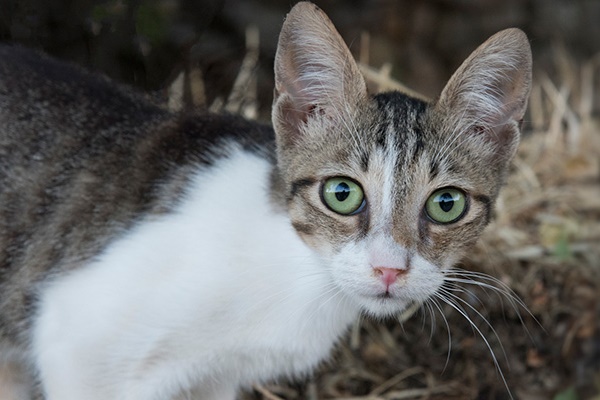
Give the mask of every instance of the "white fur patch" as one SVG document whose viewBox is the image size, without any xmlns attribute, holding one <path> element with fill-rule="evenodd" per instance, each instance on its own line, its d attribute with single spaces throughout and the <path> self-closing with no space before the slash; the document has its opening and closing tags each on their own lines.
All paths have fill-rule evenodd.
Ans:
<svg viewBox="0 0 600 400">
<path fill-rule="evenodd" d="M 286 374 L 295 375 L 309 370 L 328 354 L 330 348 L 358 313 L 358 307 L 332 285 L 330 272 L 299 239 L 285 216 L 272 212 L 268 195 L 268 163 L 251 154 L 238 151 L 228 159 L 222 160 L 208 171 L 200 172 L 186 200 L 174 214 L 142 223 L 114 243 L 93 263 L 53 282 L 42 294 L 41 306 L 34 333 L 34 353 L 49 400 L 166 399 L 198 385 L 199 399 L 233 397 L 236 387 Z"/>
</svg>

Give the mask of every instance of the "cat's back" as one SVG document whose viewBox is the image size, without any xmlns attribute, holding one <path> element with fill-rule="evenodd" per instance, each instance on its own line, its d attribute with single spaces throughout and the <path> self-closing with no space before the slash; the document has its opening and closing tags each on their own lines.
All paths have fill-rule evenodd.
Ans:
<svg viewBox="0 0 600 400">
<path fill-rule="evenodd" d="M 0 97 L 3 110 L 9 104 L 5 103 L 10 99 L 37 100 L 54 100 L 48 103 L 49 107 L 62 108 L 71 106 L 76 103 L 81 107 L 92 107 L 101 104 L 110 111 L 117 111 L 123 107 L 137 107 L 140 112 L 150 103 L 145 102 L 139 103 L 141 96 L 125 87 L 118 85 L 102 75 L 87 71 L 77 66 L 53 58 L 41 52 L 16 45 L 0 44 Z M 111 101 L 112 105 L 106 104 L 107 100 Z"/>
<path fill-rule="evenodd" d="M 51 161 L 48 157 L 53 154 L 51 150 L 62 149 L 57 156 L 80 153 L 90 146 L 99 144 L 101 137 L 113 147 L 127 141 L 132 135 L 141 134 L 143 129 L 168 118 L 165 112 L 139 94 L 118 85 L 98 74 L 92 74 L 72 65 L 56 60 L 38 52 L 17 46 L 3 45 L 0 49 L 0 130 L 2 159 L 28 155 L 40 157 L 45 156 L 47 161 Z"/>
<path fill-rule="evenodd" d="M 209 168 L 214 161 L 227 156 L 229 148 L 235 147 L 263 153 L 267 159 L 272 158 L 272 132 L 270 128 L 235 117 L 200 113 L 175 115 L 143 95 L 100 76 L 21 47 L 0 46 L 0 272 L 0 291 L 5 293 L 0 309 L 19 308 L 27 301 L 26 287 L 50 274 L 79 267 L 122 233 L 149 216 L 169 213 L 185 194 L 186 187 L 197 170 Z"/>
</svg>

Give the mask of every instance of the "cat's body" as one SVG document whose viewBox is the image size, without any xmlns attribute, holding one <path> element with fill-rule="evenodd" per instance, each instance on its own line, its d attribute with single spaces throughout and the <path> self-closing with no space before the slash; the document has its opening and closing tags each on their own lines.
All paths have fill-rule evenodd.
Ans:
<svg viewBox="0 0 600 400">
<path fill-rule="evenodd" d="M 223 377 L 212 373 L 215 364 L 199 374 L 218 380 L 228 377 L 227 365 L 241 365 L 242 358 L 231 360 L 218 350 L 230 344 L 255 353 L 244 337 L 260 347 L 260 357 L 269 358 L 269 346 L 260 343 L 261 338 L 271 342 L 271 352 L 292 349 L 299 321 L 281 327 L 288 330 L 277 343 L 276 325 L 265 313 L 271 303 L 280 304 L 282 296 L 302 307 L 305 300 L 291 297 L 294 279 L 307 279 L 291 275 L 307 273 L 296 267 L 282 279 L 280 292 L 267 297 L 259 282 L 270 282 L 277 268 L 299 257 L 308 262 L 311 256 L 282 214 L 283 206 L 268 196 L 274 162 L 274 137 L 270 129 L 229 116 L 202 115 L 190 118 L 171 115 L 141 98 L 122 91 L 107 82 L 19 48 L 2 48 L 0 75 L 12 78 L 2 86 L 2 167 L 0 200 L 3 205 L 0 235 L 4 270 L 20 264 L 28 266 L 5 274 L 0 285 L 2 308 L 0 328 L 5 350 L 10 346 L 39 348 L 39 358 L 82 356 L 96 358 L 101 365 L 89 370 L 77 370 L 77 366 L 48 364 L 45 381 L 62 385 L 56 398 L 104 399 L 115 398 L 125 389 L 130 398 L 151 399 L 150 393 L 170 392 L 168 374 L 183 374 L 175 365 L 177 361 L 188 368 L 186 358 L 202 371 L 203 361 L 214 356 L 223 367 Z M 137 388 L 135 382 L 142 368 L 163 380 L 156 386 L 142 379 Z M 103 377 L 113 374 L 131 388 L 113 388 Z M 205 324 L 220 325 L 219 316 L 227 318 L 227 329 L 211 332 Z M 297 364 L 311 366 L 318 360 L 313 354 Z M 52 336 L 54 327 L 64 331 L 63 343 Z M 248 304 L 247 298 L 260 297 L 264 303 Z M 276 371 L 286 371 L 285 365 L 267 364 Z M 105 363 L 93 349 L 112 359 Z M 35 339 L 29 336 L 34 328 L 40 331 Z M 42 121 L 31 116 L 47 114 Z M 245 370 L 258 369 L 249 362 Z M 315 353 L 306 347 L 300 354 Z M 68 279 L 52 279 L 70 273 Z M 80 90 L 95 90 L 82 96 Z M 312 313 L 318 305 L 306 306 Z M 56 311 L 73 321 L 63 320 Z M 90 393 L 88 385 L 98 385 Z"/>
<path fill-rule="evenodd" d="M 258 381 L 307 373 L 326 357 L 334 343 L 361 312 L 383 317 L 393 315 L 414 303 L 425 302 L 443 284 L 444 274 L 473 243 L 485 225 L 518 141 L 518 122 L 523 116 L 530 79 L 530 54 L 523 34 L 512 29 L 485 44 L 460 69 L 434 105 L 396 93 L 368 97 L 363 80 L 347 49 L 325 16 L 311 4 L 301 3 L 290 13 L 282 32 L 276 63 L 274 129 L 230 116 L 173 114 L 106 80 L 18 48 L 0 47 L 0 362 L 15 361 L 27 366 L 38 386 L 35 391 L 49 400 L 102 399 L 169 399 L 188 394 L 197 399 L 233 399 L 238 388 Z M 433 197 L 445 212 L 464 206 L 451 220 L 441 222 L 429 204 Z"/>
</svg>

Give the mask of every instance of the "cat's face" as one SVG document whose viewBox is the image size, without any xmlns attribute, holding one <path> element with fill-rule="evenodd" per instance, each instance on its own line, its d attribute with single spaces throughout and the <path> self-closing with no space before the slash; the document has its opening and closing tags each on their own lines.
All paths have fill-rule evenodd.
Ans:
<svg viewBox="0 0 600 400">
<path fill-rule="evenodd" d="M 445 271 L 459 260 L 476 240 L 489 220 L 491 208 L 518 142 L 518 121 L 522 118 L 529 86 L 527 50 L 523 49 L 522 33 L 512 31 L 497 35 L 481 46 L 453 77 L 437 102 L 430 104 L 395 93 L 368 97 L 363 79 L 344 44 L 322 12 L 309 3 L 289 15 L 283 28 L 276 61 L 277 96 L 274 108 L 274 125 L 277 133 L 279 166 L 286 184 L 288 210 L 293 225 L 301 238 L 325 260 L 333 285 L 357 301 L 365 311 L 379 316 L 395 314 L 413 303 L 426 301 L 443 284 Z M 516 48 L 499 57 L 497 53 L 509 43 Z"/>
<path fill-rule="evenodd" d="M 477 238 L 488 220 L 492 198 L 499 184 L 499 179 L 480 172 L 487 165 L 476 157 L 470 160 L 471 150 L 451 144 L 447 132 L 438 132 L 430 121 L 436 111 L 423 103 L 395 94 L 385 94 L 367 102 L 355 116 L 345 116 L 345 124 L 329 127 L 325 132 L 304 136 L 290 156 L 287 168 L 289 181 L 293 187 L 288 204 L 292 223 L 303 240 L 326 259 L 335 286 L 358 300 L 367 311 L 379 315 L 397 312 L 414 301 L 422 302 L 434 293 L 443 282 L 443 270 L 456 263 Z"/>
</svg>

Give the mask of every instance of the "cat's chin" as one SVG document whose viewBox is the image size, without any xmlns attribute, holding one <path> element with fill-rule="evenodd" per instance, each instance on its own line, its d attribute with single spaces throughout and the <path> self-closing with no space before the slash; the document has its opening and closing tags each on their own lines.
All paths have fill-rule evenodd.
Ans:
<svg viewBox="0 0 600 400">
<path fill-rule="evenodd" d="M 361 308 L 365 314 L 378 318 L 386 318 L 395 317 L 402 313 L 416 304 L 420 304 L 420 301 L 409 300 L 403 299 L 393 295 L 385 294 L 386 295 L 364 296 L 360 296 L 359 300 Z"/>
</svg>

